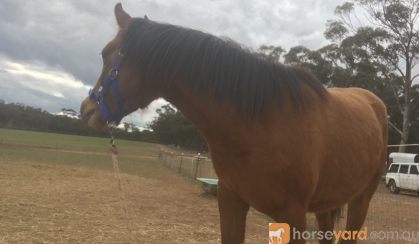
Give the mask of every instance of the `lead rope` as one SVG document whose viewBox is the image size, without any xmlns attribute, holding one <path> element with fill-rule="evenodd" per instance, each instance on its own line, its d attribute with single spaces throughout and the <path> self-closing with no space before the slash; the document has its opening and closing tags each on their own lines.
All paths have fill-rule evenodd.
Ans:
<svg viewBox="0 0 419 244">
<path fill-rule="evenodd" d="M 111 138 L 110 141 L 110 149 L 112 160 L 113 169 L 114 177 L 117 181 L 118 188 L 119 192 L 120 201 L 122 205 L 127 223 L 127 229 L 129 230 L 132 243 L 137 243 L 133 232 L 133 228 L 131 218 L 129 214 L 128 213 L 127 203 L 125 194 L 122 183 L 119 167 L 119 162 L 117 157 L 118 153 L 117 147 L 116 146 L 114 137 L 112 131 L 113 126 L 109 124 L 108 129 L 109 127 L 109 133 Z"/>
</svg>

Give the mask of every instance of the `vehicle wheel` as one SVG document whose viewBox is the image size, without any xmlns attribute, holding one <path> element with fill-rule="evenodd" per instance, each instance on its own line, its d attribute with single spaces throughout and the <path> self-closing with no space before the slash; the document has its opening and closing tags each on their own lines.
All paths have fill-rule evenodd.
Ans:
<svg viewBox="0 0 419 244">
<path fill-rule="evenodd" d="M 399 188 L 397 187 L 395 182 L 393 181 L 395 180 L 391 180 L 389 183 L 389 191 L 394 194 L 398 194 L 399 192 Z"/>
</svg>

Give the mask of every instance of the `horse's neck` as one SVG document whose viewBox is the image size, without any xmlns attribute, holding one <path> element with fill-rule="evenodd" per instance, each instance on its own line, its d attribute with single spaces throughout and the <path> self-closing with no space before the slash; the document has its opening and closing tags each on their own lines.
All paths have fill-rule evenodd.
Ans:
<svg viewBox="0 0 419 244">
<path fill-rule="evenodd" d="M 274 107 L 263 115 L 258 115 L 257 118 L 249 118 L 240 114 L 237 108 L 231 104 L 218 101 L 210 95 L 200 93 L 179 83 L 175 85 L 164 94 L 164 98 L 174 105 L 192 122 L 205 137 L 212 151 L 242 151 L 247 148 L 252 148 L 262 142 L 254 139 L 256 135 L 260 138 L 275 140 L 280 136 L 284 138 L 292 137 L 293 130 L 299 130 L 300 124 L 294 122 L 301 122 L 301 113 L 294 107 L 290 98 L 284 98 L 283 104 L 280 110 Z M 306 99 L 315 104 L 319 103 L 320 100 L 316 94 L 307 88 L 308 92 L 304 94 L 315 98 Z M 281 143 L 287 144 L 286 140 L 281 140 Z M 274 135 L 270 134 L 273 130 L 277 133 Z M 315 108 L 320 106 L 313 105 Z"/>
<path fill-rule="evenodd" d="M 231 106 L 217 102 L 208 95 L 197 92 L 192 89 L 180 85 L 175 87 L 165 94 L 164 98 L 174 105 L 203 133 L 207 140 L 211 137 L 216 137 L 219 135 L 226 135 L 226 133 L 232 133 L 231 129 L 236 123 L 239 116 L 236 110 Z M 236 129 L 238 129 L 240 125 L 236 125 Z"/>
</svg>

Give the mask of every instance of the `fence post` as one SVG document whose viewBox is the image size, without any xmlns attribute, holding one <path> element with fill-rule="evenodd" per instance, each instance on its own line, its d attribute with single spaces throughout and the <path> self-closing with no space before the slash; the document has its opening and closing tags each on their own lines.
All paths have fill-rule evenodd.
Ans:
<svg viewBox="0 0 419 244">
<path fill-rule="evenodd" d="M 194 172 L 194 179 L 196 179 L 198 175 L 199 164 L 200 160 L 200 153 L 197 153 L 199 154 L 195 157 L 197 158 Z"/>
<path fill-rule="evenodd" d="M 167 159 L 168 155 L 166 151 L 162 152 L 164 153 L 163 156 L 163 162 L 166 167 L 167 165 Z"/>
<path fill-rule="evenodd" d="M 182 171 L 182 166 L 184 153 L 181 153 L 179 166 L 178 171 L 180 174 Z"/>
<path fill-rule="evenodd" d="M 191 158 L 191 163 L 190 172 L 188 173 L 190 177 L 193 177 L 195 168 L 196 163 L 195 165 L 195 156 L 194 156 L 192 157 Z"/>
<path fill-rule="evenodd" d="M 169 168 L 173 168 L 173 163 L 172 165 L 173 159 L 174 155 L 173 157 L 174 153 L 172 152 L 170 152 L 170 157 L 169 161 L 168 165 L 169 163 Z"/>
</svg>

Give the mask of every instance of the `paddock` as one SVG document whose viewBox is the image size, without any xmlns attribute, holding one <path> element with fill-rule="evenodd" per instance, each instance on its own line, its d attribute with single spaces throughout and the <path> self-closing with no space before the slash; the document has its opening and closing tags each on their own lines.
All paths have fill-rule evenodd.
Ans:
<svg viewBox="0 0 419 244">
<path fill-rule="evenodd" d="M 87 138 L 54 134 L 6 130 L 0 129 L 0 244 L 13 243 L 161 243 L 169 241 L 173 243 L 220 243 L 219 218 L 216 197 L 203 193 L 200 185 L 183 176 L 175 174 L 157 161 L 159 145 L 122 141 L 118 141 L 123 185 L 126 198 L 129 220 L 126 219 L 116 181 L 113 175 L 110 155 L 107 151 L 108 139 Z M 261 236 L 265 237 L 268 219 L 253 210 L 249 215 L 248 243 L 259 243 Z M 87 139 L 91 145 L 83 144 Z M 130 228 L 135 240 L 132 240 Z M 136 146 L 130 148 L 129 143 Z M 133 151 L 139 153 L 134 156 Z"/>
<path fill-rule="evenodd" d="M 122 177 L 128 212 L 125 216 L 117 185 L 112 172 L 111 160 L 106 147 L 107 139 L 86 139 L 90 143 L 98 143 L 90 147 L 77 142 L 83 137 L 67 136 L 32 132 L 24 138 L 25 132 L 0 130 L 0 159 L 0 243 L 161 243 L 169 241 L 173 243 L 220 243 L 219 218 L 216 198 L 203 192 L 199 183 L 158 161 L 160 145 L 119 141 Z M 373 198 L 365 225 L 369 231 L 415 231 L 419 229 L 419 198 L 412 194 L 391 195 L 382 183 Z M 271 219 L 253 210 L 249 212 L 246 236 L 246 243 L 266 243 L 268 236 L 268 224 Z M 316 230 L 314 217 L 308 216 L 308 230 Z M 379 241 L 379 243 L 419 243 L 406 240 L 393 241 Z M 365 243 L 377 243 L 377 241 L 368 241 Z"/>
</svg>

